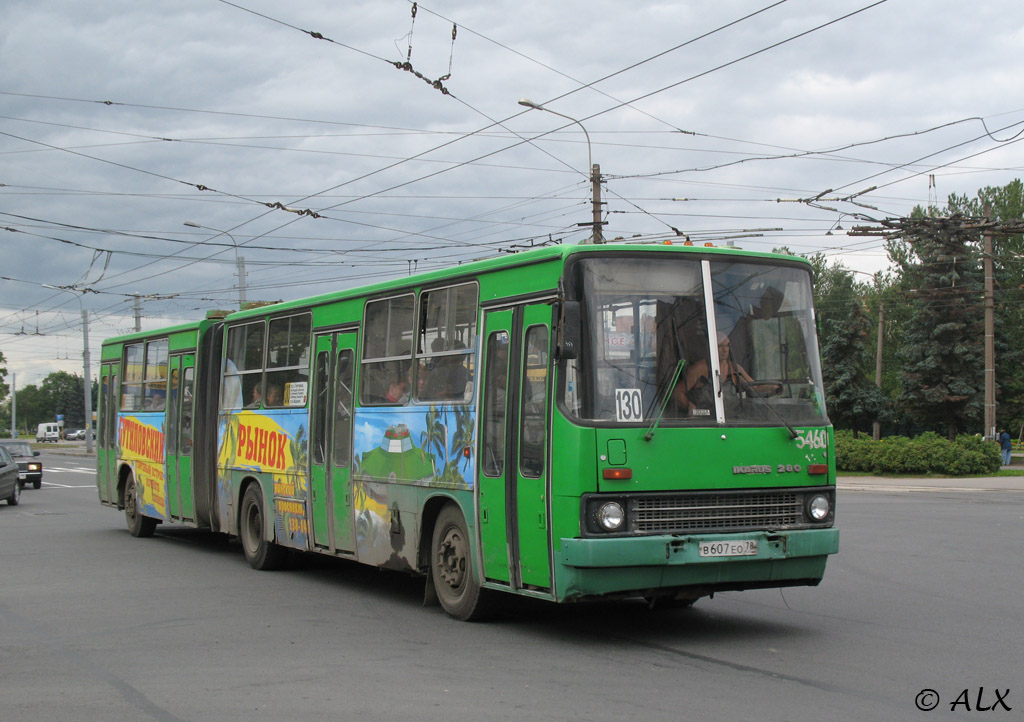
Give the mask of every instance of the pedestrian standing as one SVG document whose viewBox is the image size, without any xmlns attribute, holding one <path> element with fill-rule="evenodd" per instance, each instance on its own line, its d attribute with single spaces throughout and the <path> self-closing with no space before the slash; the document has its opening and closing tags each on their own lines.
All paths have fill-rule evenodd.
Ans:
<svg viewBox="0 0 1024 722">
<path fill-rule="evenodd" d="M 1004 429 L 998 433 L 997 440 L 999 441 L 1001 449 L 1001 462 L 1003 466 L 1009 466 L 1011 462 L 1012 441 L 1010 436 L 1007 431 Z"/>
</svg>

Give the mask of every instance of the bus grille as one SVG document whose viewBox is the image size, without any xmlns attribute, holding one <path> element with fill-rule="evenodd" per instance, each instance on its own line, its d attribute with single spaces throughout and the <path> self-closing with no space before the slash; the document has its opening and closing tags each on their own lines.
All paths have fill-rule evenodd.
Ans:
<svg viewBox="0 0 1024 722">
<path fill-rule="evenodd" d="M 738 531 L 789 528 L 804 524 L 802 496 L 791 492 L 760 492 L 733 494 L 704 493 L 666 496 L 635 496 L 630 499 L 632 528 L 633 533 L 693 533 L 711 531 Z"/>
</svg>

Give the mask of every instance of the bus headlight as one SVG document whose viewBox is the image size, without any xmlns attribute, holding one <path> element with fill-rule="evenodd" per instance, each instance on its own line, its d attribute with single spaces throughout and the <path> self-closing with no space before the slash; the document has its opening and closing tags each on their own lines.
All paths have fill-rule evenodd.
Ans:
<svg viewBox="0 0 1024 722">
<path fill-rule="evenodd" d="M 597 513 L 597 518 L 600 525 L 605 531 L 614 531 L 620 529 L 623 525 L 625 518 L 624 511 L 620 503 L 613 501 L 609 501 L 600 506 Z"/>
<path fill-rule="evenodd" d="M 810 498 L 807 504 L 807 511 L 808 515 L 813 521 L 820 522 L 825 520 L 829 516 L 831 509 L 829 498 L 826 495 L 818 494 Z"/>
</svg>

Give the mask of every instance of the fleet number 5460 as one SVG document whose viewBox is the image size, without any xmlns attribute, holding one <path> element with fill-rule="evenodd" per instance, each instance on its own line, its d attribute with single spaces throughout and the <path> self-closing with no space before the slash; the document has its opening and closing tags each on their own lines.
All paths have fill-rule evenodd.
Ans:
<svg viewBox="0 0 1024 722">
<path fill-rule="evenodd" d="M 808 430 L 799 430 L 795 442 L 800 449 L 804 449 L 808 448 L 815 449 L 825 449 L 828 445 L 828 437 L 826 429 L 810 429 Z"/>
</svg>

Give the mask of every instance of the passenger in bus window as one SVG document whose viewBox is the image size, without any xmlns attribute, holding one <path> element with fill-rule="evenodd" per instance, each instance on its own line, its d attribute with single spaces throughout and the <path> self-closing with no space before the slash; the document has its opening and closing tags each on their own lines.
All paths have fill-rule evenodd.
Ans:
<svg viewBox="0 0 1024 722">
<path fill-rule="evenodd" d="M 427 360 L 421 360 L 418 367 L 416 383 L 416 399 L 427 399 L 427 390 L 429 386 L 430 373 L 433 365 L 429 359 Z"/>
<path fill-rule="evenodd" d="M 398 404 L 405 404 L 409 398 L 408 393 L 408 379 L 400 373 L 390 378 L 386 397 L 387 403 Z"/>
<path fill-rule="evenodd" d="M 718 332 L 718 350 L 720 366 L 720 379 L 723 395 L 727 401 L 737 398 L 750 391 L 760 394 L 768 394 L 779 390 L 782 385 L 777 383 L 757 384 L 745 369 L 732 359 L 730 338 L 725 334 Z M 686 368 L 684 383 L 677 385 L 674 396 L 677 402 L 685 403 L 691 416 L 709 415 L 714 406 L 713 385 L 711 381 L 710 364 L 708 358 L 704 358 Z"/>
<path fill-rule="evenodd" d="M 464 399 L 469 377 L 468 369 L 464 365 L 467 356 L 461 355 L 441 356 L 430 373 L 429 380 L 426 385 L 425 398 L 431 399 L 454 400 L 460 400 Z M 465 346 L 461 341 L 454 341 L 454 350 L 464 350 Z"/>
<path fill-rule="evenodd" d="M 266 397 L 266 406 L 271 407 L 282 406 L 282 392 L 281 387 L 275 384 L 268 385 Z"/>
<path fill-rule="evenodd" d="M 244 407 L 248 409 L 255 409 L 260 407 L 261 399 L 261 388 L 259 384 L 257 384 L 252 388 L 251 401 Z"/>
</svg>

